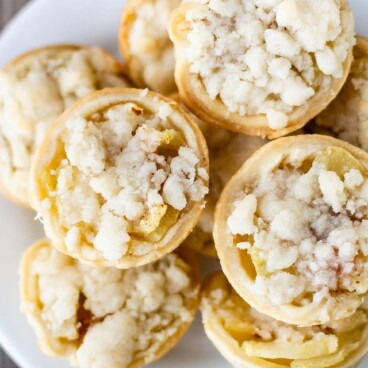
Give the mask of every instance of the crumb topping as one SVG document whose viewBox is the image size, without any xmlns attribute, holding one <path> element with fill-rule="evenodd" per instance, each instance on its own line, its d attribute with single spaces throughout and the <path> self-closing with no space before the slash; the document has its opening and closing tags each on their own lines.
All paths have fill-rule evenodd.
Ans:
<svg viewBox="0 0 368 368">
<path fill-rule="evenodd" d="M 319 127 L 326 129 L 338 138 L 360 147 L 366 150 L 368 149 L 368 137 L 365 132 L 368 121 L 368 53 L 364 57 L 355 55 L 350 73 L 346 83 L 337 97 L 316 119 L 317 129 Z"/>
<path fill-rule="evenodd" d="M 228 228 L 233 236 L 234 245 L 250 256 L 255 268 L 256 274 L 252 291 L 258 297 L 275 305 L 289 304 L 304 305 L 326 301 L 338 319 L 350 314 L 362 301 L 362 296 L 368 289 L 367 247 L 366 243 L 368 231 L 368 199 L 367 195 L 368 179 L 366 171 L 352 155 L 343 149 L 332 147 L 318 153 L 309 167 L 301 166 L 300 162 L 279 167 L 271 172 L 263 173 L 252 189 L 243 197 L 233 203 L 233 210 L 227 221 Z"/>
<path fill-rule="evenodd" d="M 238 0 L 204 0 L 198 2 L 186 12 L 186 19 L 189 25 L 188 45 L 184 55 L 190 64 L 191 73 L 199 75 L 211 99 L 219 98 L 230 111 L 241 115 L 266 114 L 271 129 L 279 129 L 285 127 L 288 122 L 288 116 L 295 108 L 304 104 L 322 88 L 331 85 L 334 79 L 343 77 L 343 65 L 354 42 L 354 22 L 352 14 L 344 0 L 326 0 L 316 8 L 314 0 L 285 0 L 265 1 L 251 0 L 246 2 Z"/>
<path fill-rule="evenodd" d="M 364 305 L 352 316 L 334 323 L 310 327 L 301 327 L 289 325 L 262 314 L 252 308 L 240 298 L 227 282 L 224 276 L 220 276 L 223 285 L 212 286 L 205 288 L 202 298 L 201 307 L 204 320 L 214 321 L 217 319 L 230 339 L 234 340 L 245 355 L 271 360 L 276 359 L 286 359 L 281 365 L 293 368 L 312 367 L 328 367 L 333 366 L 345 360 L 351 352 L 359 347 L 364 330 L 367 324 L 367 309 Z"/>
<path fill-rule="evenodd" d="M 162 102 L 157 112 L 152 112 L 134 103 L 118 104 L 88 118 L 76 117 L 68 120 L 64 130 L 60 134 L 65 154 L 49 173 L 51 186 L 40 210 L 41 217 L 54 216 L 56 210 L 58 218 L 58 225 L 66 229 L 66 246 L 69 252 L 80 251 L 83 246 L 93 247 L 101 253 L 106 260 L 117 261 L 127 254 L 143 255 L 151 251 L 154 244 L 158 242 L 176 222 L 181 211 L 186 211 L 192 203 L 201 201 L 207 192 L 207 172 L 196 153 L 188 145 L 183 134 L 174 128 L 169 119 L 171 108 L 166 102 Z M 134 239 L 142 239 L 150 243 L 144 248 L 132 243 Z"/>
<path fill-rule="evenodd" d="M 171 11 L 180 4 L 180 0 L 151 0 L 144 2 L 137 7 L 135 17 L 129 35 L 129 41 L 130 53 L 134 58 L 139 60 L 142 65 L 142 77 L 145 84 L 154 90 L 164 93 L 169 93 L 175 90 L 175 83 L 173 78 L 175 65 L 173 46 L 168 36 L 167 27 L 168 22 Z"/>
<path fill-rule="evenodd" d="M 95 268 L 81 264 L 53 249 L 43 247 L 32 261 L 31 267 L 32 277 L 37 277 L 38 295 L 42 308 L 41 316 L 52 338 L 75 344 L 75 361 L 77 366 L 82 368 L 99 367 L 124 368 L 134 361 L 142 360 L 147 363 L 153 360 L 161 347 L 178 332 L 182 325 L 192 320 L 192 313 L 187 304 L 196 297 L 196 291 L 191 283 L 191 269 L 177 254 L 171 254 L 159 261 L 138 269 L 124 271 L 111 268 Z"/>
<path fill-rule="evenodd" d="M 0 168 L 3 184 L 9 187 L 9 191 L 14 192 L 27 203 L 27 189 L 30 166 L 36 149 L 40 144 L 51 123 L 69 106 L 80 98 L 96 90 L 106 87 L 126 87 L 127 83 L 121 73 L 101 49 L 94 48 L 86 48 L 78 50 L 46 51 L 30 56 L 18 65 L 11 66 L 7 69 L 0 72 Z"/>
</svg>

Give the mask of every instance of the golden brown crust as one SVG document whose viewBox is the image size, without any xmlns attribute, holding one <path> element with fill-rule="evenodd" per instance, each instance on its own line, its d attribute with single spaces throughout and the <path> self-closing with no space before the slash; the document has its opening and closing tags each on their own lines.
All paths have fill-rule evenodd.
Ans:
<svg viewBox="0 0 368 368">
<path fill-rule="evenodd" d="M 64 357 L 70 359 L 73 365 L 77 367 L 75 359 L 75 353 L 81 343 L 68 341 L 65 339 L 55 339 L 51 334 L 42 318 L 42 306 L 38 294 L 37 277 L 31 273 L 32 263 L 42 249 L 50 249 L 52 245 L 49 240 L 45 239 L 37 242 L 27 250 L 23 256 L 20 269 L 21 283 L 21 292 L 22 308 L 26 315 L 36 335 L 39 347 L 44 353 L 51 356 Z M 186 306 L 191 316 L 191 319 L 183 323 L 180 327 L 160 348 L 150 360 L 142 359 L 133 361 L 127 368 L 138 368 L 148 364 L 159 359 L 171 350 L 179 341 L 186 332 L 191 324 L 197 311 L 199 303 L 199 297 L 200 279 L 198 262 L 193 253 L 189 250 L 182 247 L 174 251 L 188 266 L 190 270 L 189 275 L 190 275 L 191 283 L 189 287 L 192 292 L 191 298 Z M 75 262 L 72 258 L 70 262 Z"/>
<path fill-rule="evenodd" d="M 89 47 L 73 44 L 60 44 L 56 45 L 51 45 L 33 49 L 22 54 L 11 61 L 1 69 L 6 73 L 10 73 L 22 69 L 32 62 L 47 54 L 51 55 L 60 54 L 67 52 L 77 51 L 85 49 Z M 29 202 L 29 199 L 24 196 L 23 193 L 18 192 L 16 187 L 4 182 L 4 178 L 0 175 L 0 191 L 2 194 L 13 202 L 26 208 L 30 209 L 32 208 Z M 130 86 L 131 84 L 124 68 L 116 58 L 106 50 L 99 48 L 99 50 L 103 56 L 106 62 L 110 66 L 112 71 L 120 78 L 126 81 L 126 85 Z"/>
<path fill-rule="evenodd" d="M 146 66 L 144 62 L 140 58 L 133 55 L 129 39 L 132 27 L 137 18 L 137 13 L 140 7 L 144 6 L 146 4 L 152 3 L 152 0 L 128 0 L 124 8 L 119 31 L 119 43 L 120 51 L 126 63 L 129 75 L 135 84 L 136 85 L 141 88 L 148 88 L 166 95 L 170 94 L 177 90 L 175 83 L 174 76 L 166 80 L 161 79 L 156 83 L 152 83 L 144 78 L 144 70 Z M 162 65 L 162 69 L 168 66 Z"/>
<path fill-rule="evenodd" d="M 30 197 L 32 207 L 36 210 L 40 210 L 42 202 L 48 192 L 42 179 L 45 169 L 54 156 L 56 148 L 55 140 L 69 118 L 76 116 L 89 116 L 93 113 L 120 103 L 135 102 L 154 112 L 157 101 L 163 101 L 169 104 L 173 112 L 170 116 L 170 121 L 183 132 L 186 138 L 190 140 L 189 144 L 198 155 L 204 168 L 208 169 L 208 149 L 204 138 L 200 130 L 190 117 L 176 102 L 157 93 L 132 89 L 107 89 L 94 93 L 79 101 L 70 108 L 53 124 L 38 151 L 31 170 L 31 182 Z M 178 221 L 170 228 L 161 241 L 155 243 L 133 240 L 134 244 L 142 243 L 151 245 L 155 247 L 148 254 L 140 256 L 132 254 L 128 254 L 116 262 L 111 262 L 101 257 L 96 249 L 91 247 L 83 247 L 80 251 L 68 252 L 65 243 L 65 230 L 60 227 L 57 216 L 50 216 L 49 220 L 45 219 L 45 232 L 52 239 L 55 246 L 58 250 L 91 265 L 102 267 L 115 267 L 124 269 L 141 266 L 154 261 L 171 252 L 181 244 L 197 223 L 203 209 L 204 199 L 197 202 L 190 203 L 180 214 Z"/>
<path fill-rule="evenodd" d="M 351 49 L 347 58 L 343 66 L 344 73 L 342 78 L 334 79 L 333 84 L 320 90 L 305 104 L 294 109 L 292 113 L 288 115 L 289 119 L 288 125 L 284 128 L 276 130 L 270 128 L 265 114 L 241 116 L 236 113 L 231 113 L 219 98 L 212 100 L 209 96 L 204 87 L 202 82 L 198 76 L 190 72 L 190 65 L 185 59 L 183 52 L 188 45 L 187 36 L 189 31 L 189 27 L 185 17 L 186 12 L 194 5 L 189 1 L 181 4 L 171 15 L 169 27 L 169 34 L 175 46 L 176 65 L 175 74 L 175 78 L 181 98 L 188 108 L 200 118 L 207 123 L 217 125 L 224 128 L 248 135 L 266 137 L 272 139 L 284 136 L 303 127 L 309 121 L 321 112 L 336 96 L 343 86 L 348 76 L 353 58 Z"/>
<path fill-rule="evenodd" d="M 244 300 L 260 312 L 286 323 L 306 326 L 317 325 L 325 322 L 321 317 L 325 305 L 324 301 L 304 306 L 296 306 L 289 304 L 277 306 L 270 306 L 263 303 L 250 291 L 254 280 L 254 267 L 251 263 L 250 257 L 244 257 L 244 253 L 234 246 L 232 237 L 227 228 L 227 219 L 232 210 L 232 205 L 240 196 L 244 196 L 261 174 L 268 173 L 273 170 L 292 152 L 294 157 L 303 158 L 329 147 L 340 147 L 349 152 L 368 170 L 368 153 L 347 143 L 328 136 L 314 135 L 302 135 L 298 136 L 285 137 L 269 143 L 262 147 L 252 155 L 231 179 L 223 191 L 216 207 L 215 214 L 214 236 L 216 248 L 225 274 L 234 288 Z"/>
</svg>

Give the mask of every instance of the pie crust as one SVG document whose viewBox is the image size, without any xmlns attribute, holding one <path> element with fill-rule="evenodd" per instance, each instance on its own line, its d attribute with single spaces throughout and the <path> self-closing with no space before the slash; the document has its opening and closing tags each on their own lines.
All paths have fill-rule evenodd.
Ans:
<svg viewBox="0 0 368 368">
<path fill-rule="evenodd" d="M 85 47 L 74 45 L 55 45 L 32 50 L 18 57 L 3 68 L 0 72 L 0 157 L 0 191 L 11 200 L 26 207 L 30 207 L 28 197 L 28 181 L 30 167 L 35 151 L 48 127 L 67 107 L 78 99 L 95 90 L 107 87 L 126 87 L 130 86 L 122 66 L 111 54 L 102 49 L 94 47 Z"/>
<path fill-rule="evenodd" d="M 208 151 L 203 135 L 191 118 L 173 101 L 152 92 L 130 89 L 105 89 L 81 100 L 64 113 L 52 126 L 38 152 L 32 169 L 31 182 L 31 203 L 43 221 L 46 233 L 58 250 L 82 261 L 97 266 L 124 268 L 137 267 L 154 261 L 171 252 L 180 245 L 197 223 L 205 203 L 204 197 L 208 190 Z"/>
<path fill-rule="evenodd" d="M 365 250 L 359 246 L 367 241 L 363 229 L 366 224 L 365 193 L 366 174 L 368 167 L 368 154 L 359 148 L 331 137 L 315 135 L 302 135 L 282 138 L 266 145 L 253 154 L 232 178 L 223 191 L 217 205 L 215 214 L 214 237 L 217 251 L 224 272 L 235 289 L 244 300 L 260 312 L 285 323 L 307 326 L 318 325 L 350 316 L 361 306 L 368 277 L 360 266 L 365 264 Z M 357 210 L 361 204 L 363 210 Z M 350 233 L 347 227 L 352 226 Z"/>
<path fill-rule="evenodd" d="M 148 87 L 150 89 L 167 95 L 177 90 L 174 78 L 174 70 L 175 64 L 173 46 L 169 38 L 167 31 L 168 18 L 172 10 L 180 4 L 180 0 L 129 0 L 124 9 L 119 34 L 120 50 L 129 70 L 129 74 L 136 85 L 142 88 Z"/>
<path fill-rule="evenodd" d="M 123 270 L 90 267 L 60 253 L 53 248 L 49 240 L 41 240 L 28 249 L 22 260 L 21 269 L 21 286 L 22 308 L 35 332 L 40 349 L 47 355 L 68 358 L 73 367 L 86 368 L 93 366 L 104 366 L 112 368 L 137 368 L 150 363 L 160 358 L 171 350 L 185 333 L 194 318 L 199 303 L 199 273 L 197 261 L 189 250 L 181 249 L 152 264 L 139 269 Z M 120 327 L 113 328 L 108 321 L 120 314 L 127 314 L 135 332 L 128 331 L 129 327 L 120 321 Z M 71 327 L 78 333 L 73 337 L 63 336 L 66 330 L 61 328 L 68 322 L 66 315 L 71 316 Z M 76 300 L 76 305 L 71 304 L 70 299 Z M 94 332 L 98 328 L 101 336 Z M 153 283 L 150 287 L 148 277 Z M 102 280 L 110 280 L 107 284 Z"/>
<path fill-rule="evenodd" d="M 178 8 L 174 10 L 170 18 L 169 27 L 170 37 L 174 44 L 176 61 L 175 78 L 181 98 L 188 108 L 205 122 L 248 135 L 255 135 L 272 139 L 286 135 L 301 128 L 325 108 L 336 96 L 342 87 L 349 73 L 352 60 L 353 34 L 351 34 L 351 43 L 348 54 L 343 64 L 343 72 L 340 78 L 334 78 L 328 83 L 320 83 L 314 95 L 301 105 L 293 108 L 291 112 L 286 113 L 288 120 L 286 127 L 271 129 L 265 113 L 243 115 L 236 112 L 231 112 L 220 97 L 211 98 L 200 75 L 195 72 L 191 72 L 191 64 L 188 59 L 189 47 L 188 35 L 192 29 L 186 17 L 190 15 L 194 19 L 201 19 L 202 15 L 193 14 L 201 4 L 208 4 L 195 0 L 184 0 Z M 341 4 L 340 11 L 345 10 L 352 16 L 345 0 Z M 349 26 L 348 34 L 354 30 Z M 219 8 L 223 2 L 217 2 Z M 319 75 L 324 73 L 318 70 Z M 316 83 L 322 80 L 317 78 Z M 229 9 L 224 4 L 224 9 Z M 207 50 L 213 50 L 209 46 Z M 348 20 L 353 22 L 352 17 Z M 226 38 L 223 43 L 226 44 Z"/>
<path fill-rule="evenodd" d="M 318 368 L 324 367 L 345 368 L 355 367 L 367 352 L 368 348 L 367 308 L 363 307 L 350 317 L 337 323 L 312 327 L 298 327 L 279 322 L 259 313 L 251 307 L 237 295 L 222 273 L 218 272 L 207 279 L 202 290 L 201 307 L 203 322 L 207 336 L 218 350 L 235 368 L 279 368 L 288 367 L 295 368 L 299 367 Z M 314 350 L 321 350 L 318 352 L 314 351 L 304 352 L 307 356 L 315 355 L 313 358 L 296 359 L 297 356 L 301 357 L 308 344 L 315 345 Z M 329 355 L 323 354 L 324 349 L 328 351 L 336 350 Z M 257 350 L 251 347 L 257 347 L 261 356 L 257 355 Z M 289 346 L 289 351 L 285 353 L 285 346 Z M 277 343 L 282 347 L 278 353 Z M 289 359 L 280 358 L 289 354 Z M 265 357 L 273 355 L 272 359 Z M 295 356 L 290 360 L 291 354 Z"/>
</svg>

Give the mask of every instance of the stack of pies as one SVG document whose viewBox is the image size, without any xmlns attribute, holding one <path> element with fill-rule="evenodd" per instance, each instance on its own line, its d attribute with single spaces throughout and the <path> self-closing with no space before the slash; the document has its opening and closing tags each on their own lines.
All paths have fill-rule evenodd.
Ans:
<svg viewBox="0 0 368 368">
<path fill-rule="evenodd" d="M 354 34 L 354 18 L 346 0 L 242 0 L 127 0 L 119 32 L 120 49 L 125 61 L 123 65 L 102 48 L 55 44 L 20 56 L 0 70 L 0 191 L 14 202 L 35 210 L 47 237 L 27 249 L 21 264 L 22 307 L 35 332 L 40 347 L 46 354 L 66 358 L 74 368 L 137 368 L 157 360 L 174 347 L 190 325 L 200 304 L 205 332 L 218 350 L 236 368 L 354 368 L 368 351 L 368 103 L 368 40 Z M 193 251 L 211 258 L 222 270 L 206 278 L 200 294 L 199 268 Z"/>
</svg>

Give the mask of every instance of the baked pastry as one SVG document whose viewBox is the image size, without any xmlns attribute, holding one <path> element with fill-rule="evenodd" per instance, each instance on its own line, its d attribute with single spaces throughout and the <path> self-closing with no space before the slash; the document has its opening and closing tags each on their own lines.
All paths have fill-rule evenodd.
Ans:
<svg viewBox="0 0 368 368">
<path fill-rule="evenodd" d="M 181 0 L 129 0 L 124 9 L 119 35 L 121 52 L 126 63 L 131 77 L 137 86 L 144 88 L 147 87 L 155 91 L 165 94 L 170 94 L 177 90 L 174 79 L 174 72 L 175 64 L 173 46 L 168 34 L 167 28 L 170 12 L 180 4 Z"/>
<path fill-rule="evenodd" d="M 354 19 L 346 0 L 326 0 L 316 8 L 314 0 L 251 0 L 244 2 L 236 0 L 184 0 L 171 16 L 169 24 L 169 34 L 174 44 L 176 61 L 175 78 L 183 102 L 204 121 L 246 134 L 274 138 L 285 135 L 302 127 L 328 105 L 341 89 L 350 69 L 354 39 Z"/>
<path fill-rule="evenodd" d="M 322 113 L 317 116 L 315 123 L 308 127 L 309 131 L 314 132 L 319 132 L 331 135 L 368 150 L 368 39 L 358 36 L 357 43 L 354 49 L 354 58 L 348 79 L 341 91 L 336 98 Z"/>
<path fill-rule="evenodd" d="M 72 45 L 56 45 L 33 50 L 20 56 L 11 62 L 0 71 L 0 189 L 2 193 L 19 204 L 29 207 L 28 194 L 28 180 L 31 163 L 36 149 L 52 121 L 56 119 L 66 108 L 78 99 L 98 89 L 109 87 L 125 87 L 129 85 L 123 72 L 123 68 L 117 60 L 105 50 L 98 48 L 83 47 Z"/>
<path fill-rule="evenodd" d="M 281 139 L 267 144 L 254 153 L 232 178 L 223 191 L 216 208 L 214 231 L 215 244 L 224 272 L 235 289 L 244 300 L 260 312 L 286 323 L 308 326 L 329 323 L 352 315 L 363 304 L 363 297 L 368 291 L 367 247 L 368 231 L 368 153 L 347 143 L 327 136 L 311 135 L 301 135 Z"/>
<path fill-rule="evenodd" d="M 205 282 L 202 294 L 201 307 L 205 331 L 208 337 L 219 351 L 234 367 L 241 368 L 344 368 L 354 368 L 368 351 L 368 305 L 366 301 L 352 316 L 334 323 L 310 327 L 298 327 L 280 322 L 258 312 L 241 299 L 227 281 L 223 273 L 216 273 Z"/>
<path fill-rule="evenodd" d="M 206 206 L 204 209 L 197 225 L 185 241 L 186 244 L 201 254 L 212 257 L 217 257 L 216 251 L 213 238 L 213 228 L 215 207 L 222 190 L 230 178 L 240 167 L 249 156 L 266 143 L 266 140 L 256 137 L 247 136 L 236 133 L 217 127 L 211 126 L 198 120 L 197 121 L 206 139 L 209 150 L 210 166 L 209 192 L 206 198 Z"/>
<path fill-rule="evenodd" d="M 23 257 L 21 269 L 21 284 L 22 306 L 35 332 L 41 350 L 49 355 L 68 358 L 74 368 L 137 368 L 155 361 L 172 349 L 190 325 L 196 312 L 199 298 L 199 273 L 196 261 L 192 254 L 181 250 L 147 266 L 123 271 L 113 268 L 95 268 L 85 265 L 55 250 L 49 240 L 42 240 L 30 248 Z"/>
<path fill-rule="evenodd" d="M 33 166 L 31 178 L 31 197 L 34 208 L 43 221 L 46 233 L 58 250 L 80 260 L 98 266 L 114 266 L 120 268 L 137 267 L 159 259 L 180 245 L 197 223 L 204 205 L 204 198 L 208 190 L 208 154 L 205 140 L 198 127 L 177 103 L 147 90 L 125 89 L 106 89 L 82 99 L 63 114 L 52 126 L 39 149 Z"/>
</svg>

